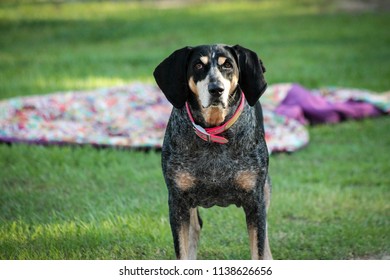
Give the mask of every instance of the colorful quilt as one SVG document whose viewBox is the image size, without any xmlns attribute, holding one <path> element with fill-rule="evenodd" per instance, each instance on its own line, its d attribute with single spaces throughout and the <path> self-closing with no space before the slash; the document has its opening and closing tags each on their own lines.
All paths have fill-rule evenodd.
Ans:
<svg viewBox="0 0 390 280">
<path fill-rule="evenodd" d="M 172 107 L 157 86 L 143 83 L 134 83 L 127 85 L 103 89 L 57 93 L 46 95 L 16 98 L 0 101 L 0 142 L 20 142 L 40 144 L 87 144 L 91 145 L 138 148 L 160 148 L 162 144 L 166 126 Z M 356 118 L 374 116 L 390 112 L 390 94 L 378 95 L 364 90 L 344 89 L 308 90 L 297 84 L 278 84 L 269 87 L 261 99 L 264 110 L 264 118 L 267 144 L 270 152 L 292 152 L 308 144 L 309 140 L 309 134 L 306 125 L 314 123 L 327 122 L 335 122 L 350 118 Z"/>
</svg>

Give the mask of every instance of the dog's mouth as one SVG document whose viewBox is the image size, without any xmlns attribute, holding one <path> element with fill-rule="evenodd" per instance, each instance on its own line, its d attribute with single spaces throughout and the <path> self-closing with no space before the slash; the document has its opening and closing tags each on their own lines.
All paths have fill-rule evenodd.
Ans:
<svg viewBox="0 0 390 280">
<path fill-rule="evenodd" d="M 226 105 L 225 107 L 224 105 L 220 103 L 218 104 L 209 104 L 211 105 L 204 107 L 206 106 L 202 106 L 203 109 L 226 109 Z"/>
<path fill-rule="evenodd" d="M 227 108 L 227 104 L 225 104 L 225 102 L 220 98 L 216 98 L 209 101 L 211 102 L 206 106 L 202 106 L 204 109 L 213 108 L 225 109 Z"/>
</svg>

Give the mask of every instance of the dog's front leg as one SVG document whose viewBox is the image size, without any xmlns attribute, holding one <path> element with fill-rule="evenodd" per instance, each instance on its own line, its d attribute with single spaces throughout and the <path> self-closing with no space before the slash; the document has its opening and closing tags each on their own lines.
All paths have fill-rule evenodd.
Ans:
<svg viewBox="0 0 390 280">
<path fill-rule="evenodd" d="M 197 249 L 200 233 L 201 225 L 201 221 L 198 215 L 198 212 L 196 208 L 188 208 L 178 201 L 176 200 L 170 199 L 169 205 L 170 217 L 170 221 L 171 227 L 174 243 L 176 258 L 181 260 L 192 259 L 192 260 L 196 259 L 197 253 Z"/>
<path fill-rule="evenodd" d="M 266 214 L 266 208 L 265 203 L 260 203 L 260 200 L 245 206 L 244 209 L 246 216 L 247 227 L 249 236 L 250 247 L 251 253 L 251 258 L 257 260 L 261 259 L 263 260 L 272 259 L 271 251 L 269 245 L 267 229 Z"/>
</svg>

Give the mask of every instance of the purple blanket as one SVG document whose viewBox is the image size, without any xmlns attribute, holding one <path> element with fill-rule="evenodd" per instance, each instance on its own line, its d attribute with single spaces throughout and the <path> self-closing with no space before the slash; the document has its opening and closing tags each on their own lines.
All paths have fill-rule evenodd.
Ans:
<svg viewBox="0 0 390 280">
<path fill-rule="evenodd" d="M 320 91 L 310 91 L 297 84 L 292 85 L 283 101 L 276 107 L 275 112 L 284 116 L 295 119 L 304 124 L 308 123 L 312 124 L 325 123 L 336 123 L 348 119 L 361 119 L 361 118 L 377 116 L 389 111 L 389 95 L 376 96 L 364 91 L 340 89 L 336 90 Z M 382 98 L 382 103 L 377 101 Z"/>
</svg>

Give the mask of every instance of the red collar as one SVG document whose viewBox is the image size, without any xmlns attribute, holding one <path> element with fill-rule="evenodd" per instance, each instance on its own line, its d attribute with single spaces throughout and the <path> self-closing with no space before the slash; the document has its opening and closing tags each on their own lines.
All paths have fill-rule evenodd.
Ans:
<svg viewBox="0 0 390 280">
<path fill-rule="evenodd" d="M 190 110 L 188 102 L 186 104 L 187 113 L 190 119 L 194 129 L 197 136 L 204 140 L 204 141 L 217 143 L 224 144 L 228 143 L 227 139 L 223 137 L 218 135 L 227 130 L 235 123 L 243 111 L 245 103 L 245 97 L 243 93 L 242 94 L 241 101 L 236 111 L 232 117 L 226 122 L 220 126 L 209 128 L 204 128 L 196 124 Z"/>
</svg>

